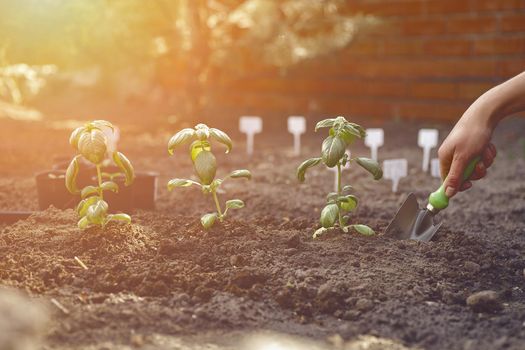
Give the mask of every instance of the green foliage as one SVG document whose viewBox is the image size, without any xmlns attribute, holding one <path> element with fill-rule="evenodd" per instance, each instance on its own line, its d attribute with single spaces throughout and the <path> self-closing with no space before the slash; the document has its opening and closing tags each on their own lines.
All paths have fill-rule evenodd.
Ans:
<svg viewBox="0 0 525 350">
<path fill-rule="evenodd" d="M 108 214 L 108 205 L 104 198 L 104 192 L 109 191 L 117 193 L 119 189 L 118 184 L 112 180 L 121 175 L 125 180 L 125 187 L 133 183 L 135 177 L 133 168 L 131 163 L 122 153 L 115 151 L 112 155 L 112 159 L 115 164 L 121 171 L 116 173 L 111 174 L 102 172 L 102 163 L 108 160 L 107 153 L 107 139 L 102 128 L 108 128 L 113 131 L 114 129 L 112 124 L 103 120 L 95 120 L 75 129 L 71 134 L 69 142 L 80 154 L 74 157 L 69 166 L 66 172 L 65 185 L 69 192 L 73 194 L 80 194 L 82 199 L 75 209 L 80 218 L 77 225 L 81 229 L 85 229 L 91 226 L 99 226 L 104 227 L 111 221 L 127 223 L 131 222 L 130 216 L 122 213 L 116 214 Z M 97 185 L 89 185 L 82 189 L 78 189 L 76 181 L 80 169 L 79 162 L 84 159 L 95 165 L 97 170 Z"/>
<path fill-rule="evenodd" d="M 233 199 L 225 202 L 225 211 L 222 210 L 217 194 L 218 190 L 224 181 L 228 179 L 238 179 L 240 178 L 251 179 L 251 175 L 250 171 L 243 169 L 233 171 L 223 179 L 216 179 L 217 163 L 211 147 L 210 141 L 213 140 L 220 143 L 226 147 L 226 153 L 229 153 L 232 148 L 233 144 L 229 136 L 224 132 L 218 129 L 210 128 L 204 124 L 197 124 L 194 129 L 188 128 L 181 130 L 171 137 L 168 143 L 168 151 L 170 155 L 173 155 L 175 149 L 184 144 L 191 142 L 189 149 L 189 155 L 193 163 L 195 172 L 200 182 L 187 179 L 183 179 L 175 178 L 169 181 L 167 185 L 169 192 L 178 187 L 188 187 L 194 185 L 199 186 L 205 195 L 211 194 L 213 198 L 216 208 L 216 212 L 204 214 L 201 218 L 201 224 L 206 229 L 212 227 L 216 221 L 222 222 L 226 216 L 229 209 L 239 209 L 245 206 L 244 202 L 239 199 Z"/>
<path fill-rule="evenodd" d="M 371 174 L 375 180 L 381 179 L 383 174 L 381 168 L 377 162 L 367 158 L 358 157 L 356 158 L 349 158 L 346 152 L 347 147 L 353 143 L 356 139 L 361 139 L 366 136 L 366 132 L 364 128 L 357 124 L 348 122 L 344 117 L 340 116 L 335 118 L 326 119 L 318 122 L 314 131 L 324 128 L 329 128 L 328 133 L 328 137 L 323 141 L 321 149 L 321 157 L 317 158 L 312 158 L 305 161 L 297 168 L 296 174 L 299 181 L 304 183 L 307 170 L 321 163 L 330 168 L 337 167 L 337 171 L 338 187 L 337 192 L 332 192 L 327 195 L 326 204 L 321 213 L 320 219 L 320 223 L 322 227 L 315 231 L 312 237 L 316 238 L 325 233 L 331 228 L 339 226 L 345 233 L 352 229 L 363 235 L 371 235 L 375 234 L 373 230 L 367 226 L 358 224 L 348 225 L 348 216 L 344 215 L 353 211 L 357 208 L 359 200 L 355 195 L 349 194 L 354 189 L 349 185 L 342 187 L 341 182 L 341 176 L 342 168 L 348 164 L 354 162 L 363 168 Z"/>
</svg>

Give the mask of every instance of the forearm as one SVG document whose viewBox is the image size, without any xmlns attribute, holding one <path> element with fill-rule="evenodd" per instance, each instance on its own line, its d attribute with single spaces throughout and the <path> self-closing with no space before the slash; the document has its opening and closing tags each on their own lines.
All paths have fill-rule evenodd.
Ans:
<svg viewBox="0 0 525 350">
<path fill-rule="evenodd" d="M 525 72 L 522 73 L 491 89 L 485 93 L 474 103 L 472 107 L 484 109 L 490 113 L 485 113 L 487 119 L 485 122 L 493 129 L 498 123 L 502 119 L 508 116 L 521 111 L 525 111 Z"/>
</svg>

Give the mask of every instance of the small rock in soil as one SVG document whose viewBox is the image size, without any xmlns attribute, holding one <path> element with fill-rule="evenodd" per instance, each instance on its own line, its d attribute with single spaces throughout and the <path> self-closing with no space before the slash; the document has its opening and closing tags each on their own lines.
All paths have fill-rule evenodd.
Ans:
<svg viewBox="0 0 525 350">
<path fill-rule="evenodd" d="M 301 242 L 299 233 L 296 233 L 290 237 L 286 242 L 286 246 L 290 248 L 297 248 L 300 244 Z"/>
<path fill-rule="evenodd" d="M 243 270 L 245 271 L 239 271 L 233 278 L 231 282 L 234 285 L 242 289 L 247 289 L 251 288 L 254 284 L 259 283 L 263 283 L 266 281 L 267 277 L 255 271 Z"/>
<path fill-rule="evenodd" d="M 472 308 L 473 311 L 478 312 L 482 312 L 491 313 L 499 311 L 503 309 L 503 306 L 498 293 L 494 291 L 488 290 L 475 293 L 469 296 L 466 300 L 467 305 Z"/>
<path fill-rule="evenodd" d="M 244 258 L 240 255 L 232 255 L 230 258 L 230 264 L 233 266 L 242 266 L 244 262 Z"/>
<path fill-rule="evenodd" d="M 466 261 L 463 266 L 464 270 L 468 272 L 473 274 L 477 273 L 481 270 L 481 266 L 478 264 L 474 262 L 470 261 Z"/>
<path fill-rule="evenodd" d="M 364 298 L 360 298 L 362 299 L 358 299 L 355 305 L 355 307 L 357 310 L 365 312 L 373 308 L 373 303 L 371 300 Z"/>
</svg>

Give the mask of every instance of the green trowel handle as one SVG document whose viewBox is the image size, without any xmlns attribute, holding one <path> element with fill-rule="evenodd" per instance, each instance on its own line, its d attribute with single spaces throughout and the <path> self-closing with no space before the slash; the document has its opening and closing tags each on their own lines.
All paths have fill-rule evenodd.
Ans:
<svg viewBox="0 0 525 350">
<path fill-rule="evenodd" d="M 449 198 L 445 195 L 445 189 L 444 185 L 446 181 L 445 179 L 442 184 L 437 191 L 433 192 L 429 197 L 428 201 L 430 205 L 434 208 L 438 210 L 442 210 L 448 207 L 449 202 Z M 481 157 L 477 157 L 470 161 L 470 162 L 465 169 L 463 175 L 463 181 L 466 181 L 473 173 L 478 162 L 480 161 Z"/>
</svg>

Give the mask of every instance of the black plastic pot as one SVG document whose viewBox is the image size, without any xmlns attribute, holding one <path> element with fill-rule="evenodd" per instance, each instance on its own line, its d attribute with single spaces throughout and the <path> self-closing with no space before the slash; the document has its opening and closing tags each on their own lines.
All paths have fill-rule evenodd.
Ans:
<svg viewBox="0 0 525 350">
<path fill-rule="evenodd" d="M 133 206 L 138 209 L 153 210 L 155 207 L 155 203 L 157 192 L 158 173 L 152 172 L 138 172 L 134 182 L 131 186 L 133 197 Z"/>
<path fill-rule="evenodd" d="M 79 165 L 79 172 L 77 176 L 77 184 L 80 189 L 86 186 L 94 184 L 93 179 L 96 175 L 96 167 L 89 163 L 80 160 Z M 54 164 L 52 168 L 54 170 L 59 170 L 66 171 L 73 157 L 60 156 L 53 159 Z"/>
<path fill-rule="evenodd" d="M 52 170 L 38 173 L 35 177 L 36 181 L 38 197 L 39 207 L 42 211 L 52 205 L 57 208 L 61 209 L 72 208 L 79 202 L 79 196 L 72 195 L 65 187 L 65 171 L 61 170 Z"/>
<path fill-rule="evenodd" d="M 118 193 L 110 192 L 111 191 L 104 192 L 104 200 L 108 203 L 109 207 L 109 212 L 113 213 L 122 212 L 128 213 L 134 208 L 133 201 L 133 197 L 132 186 L 126 187 L 124 183 L 124 179 L 117 178 L 113 180 L 118 185 L 119 189 Z"/>
<path fill-rule="evenodd" d="M 0 223 L 5 224 L 11 224 L 16 222 L 20 220 L 27 219 L 31 214 L 32 216 L 33 212 L 0 212 Z"/>
</svg>

